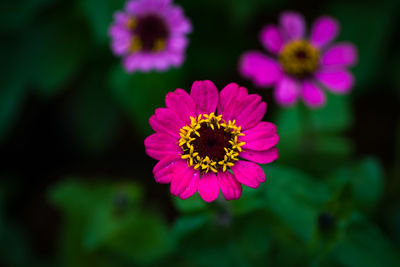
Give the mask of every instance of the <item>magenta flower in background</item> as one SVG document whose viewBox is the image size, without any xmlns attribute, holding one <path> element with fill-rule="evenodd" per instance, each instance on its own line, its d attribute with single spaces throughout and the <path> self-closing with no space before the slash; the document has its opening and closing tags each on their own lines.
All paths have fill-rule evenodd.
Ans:
<svg viewBox="0 0 400 267">
<path fill-rule="evenodd" d="M 219 94 L 215 85 L 210 81 L 198 81 L 193 83 L 190 95 L 184 90 L 178 89 L 174 92 L 168 93 L 166 97 L 166 108 L 158 108 L 148 122 L 156 133 L 146 138 L 144 143 L 147 155 L 159 161 L 153 169 L 155 180 L 160 183 L 170 184 L 170 190 L 173 195 L 186 199 L 198 191 L 203 200 L 210 202 L 215 200 L 221 191 L 226 200 L 239 199 L 242 192 L 242 184 L 253 188 L 257 187 L 266 180 L 265 173 L 258 164 L 267 164 L 278 158 L 278 151 L 275 145 L 279 142 L 276 126 L 268 122 L 261 122 L 267 107 L 266 103 L 262 101 L 260 96 L 253 94 L 249 94 L 245 88 L 233 83 L 229 84 Z"/>
<path fill-rule="evenodd" d="M 339 24 L 335 19 L 325 16 L 318 18 L 313 25 L 308 39 L 306 35 L 306 26 L 303 16 L 295 12 L 284 12 L 280 17 L 280 26 L 266 25 L 261 32 L 260 38 L 263 45 L 274 57 L 269 56 L 257 51 L 247 52 L 241 57 L 239 71 L 243 76 L 252 80 L 256 86 L 261 87 L 275 86 L 274 97 L 279 104 L 287 106 L 295 104 L 300 98 L 310 107 L 319 107 L 325 104 L 325 93 L 321 90 L 322 86 L 334 93 L 343 94 L 348 92 L 353 88 L 354 78 L 347 68 L 357 63 L 357 51 L 354 45 L 350 43 L 343 43 L 331 44 L 339 32 Z"/>
<path fill-rule="evenodd" d="M 171 0 L 132 0 L 127 2 L 125 10 L 121 12 L 116 12 L 114 20 L 109 30 L 109 34 L 112 40 L 112 51 L 117 55 L 123 57 L 123 64 L 127 72 L 133 72 L 139 70 L 146 72 L 152 70 L 164 71 L 172 66 L 180 66 L 184 60 L 186 48 L 188 43 L 187 34 L 191 32 L 191 25 L 189 20 L 185 17 L 181 8 L 171 3 Z"/>
</svg>

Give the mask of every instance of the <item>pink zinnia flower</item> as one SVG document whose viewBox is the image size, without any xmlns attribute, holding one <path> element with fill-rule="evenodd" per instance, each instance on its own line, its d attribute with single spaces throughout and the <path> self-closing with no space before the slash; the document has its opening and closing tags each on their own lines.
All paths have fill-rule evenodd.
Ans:
<svg viewBox="0 0 400 267">
<path fill-rule="evenodd" d="M 156 133 L 146 138 L 144 142 L 147 154 L 151 157 L 159 161 L 153 169 L 155 180 L 160 183 L 170 183 L 170 190 L 173 195 L 178 196 L 182 199 L 188 198 L 198 191 L 201 197 L 208 202 L 214 201 L 218 197 L 220 189 L 226 200 L 239 199 L 242 192 L 241 184 L 251 187 L 256 188 L 267 179 L 261 167 L 255 163 L 264 164 L 269 163 L 278 158 L 278 151 L 275 145 L 279 142 L 276 126 L 268 122 L 260 122 L 266 111 L 267 106 L 258 95 L 248 93 L 246 89 L 233 83 L 226 86 L 219 94 L 215 85 L 210 81 L 198 81 L 193 83 L 190 95 L 181 88 L 166 95 L 166 108 L 158 108 L 148 122 Z"/>
<path fill-rule="evenodd" d="M 183 62 L 188 41 L 186 36 L 191 30 L 191 25 L 188 19 L 185 17 L 181 8 L 172 4 L 170 0 L 132 0 L 127 2 L 124 12 L 116 12 L 113 24 L 110 27 L 109 34 L 112 40 L 112 51 L 117 55 L 123 57 L 123 63 L 126 71 L 131 72 L 138 70 L 145 72 L 152 70 L 164 71 L 171 66 L 179 66 Z"/>
<path fill-rule="evenodd" d="M 354 45 L 347 43 L 330 44 L 339 33 L 339 23 L 334 19 L 327 16 L 322 16 L 313 24 L 309 38 L 306 38 L 306 28 L 304 18 L 300 14 L 293 12 L 284 12 L 280 18 L 280 26 L 266 25 L 261 32 L 260 37 L 262 43 L 269 52 L 276 56 L 271 57 L 256 51 L 247 52 L 242 56 L 240 64 L 240 71 L 242 75 L 252 80 L 256 86 L 265 87 L 275 85 L 274 95 L 278 103 L 282 105 L 293 105 L 300 98 L 310 107 L 319 107 L 325 104 L 325 95 L 321 88 L 322 86 L 335 93 L 346 93 L 353 87 L 354 77 L 346 68 L 355 64 L 357 60 L 357 51 Z"/>
</svg>

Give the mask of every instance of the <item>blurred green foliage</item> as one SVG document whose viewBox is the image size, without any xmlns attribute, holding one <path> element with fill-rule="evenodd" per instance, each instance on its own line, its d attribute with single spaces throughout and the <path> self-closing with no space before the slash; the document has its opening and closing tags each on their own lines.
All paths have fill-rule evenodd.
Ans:
<svg viewBox="0 0 400 267">
<path fill-rule="evenodd" d="M 398 50 L 398 1 L 321 1 L 301 2 L 292 1 L 234 0 L 174 1 L 182 6 L 194 25 L 184 66 L 162 73 L 155 72 L 127 74 L 109 49 L 108 28 L 114 12 L 123 7 L 125 0 L 93 0 L 33 0 L 19 1 L 3 0 L 1 4 L 0 28 L 2 35 L 0 60 L 3 66 L 0 78 L 0 144 L 6 144 L 26 114 L 25 107 L 33 100 L 42 103 L 63 103 L 62 131 L 71 134 L 78 145 L 90 157 L 100 157 L 118 141 L 126 119 L 133 130 L 127 133 L 142 147 L 144 137 L 152 132 L 147 121 L 156 108 L 163 106 L 166 93 L 177 88 L 189 89 L 193 80 L 212 79 L 220 89 L 230 82 L 237 82 L 262 95 L 269 105 L 268 120 L 277 124 L 280 141 L 279 146 L 280 157 L 277 163 L 263 167 L 267 175 L 267 182 L 257 189 L 244 188 L 241 200 L 227 202 L 221 198 L 210 204 L 203 202 L 197 194 L 186 200 L 174 198 L 155 198 L 152 187 L 169 188 L 155 183 L 150 172 L 146 173 L 141 164 L 149 162 L 144 154 L 139 156 L 142 160 L 132 161 L 132 170 L 140 169 L 138 176 L 122 181 L 113 177 L 92 179 L 76 176 L 66 176 L 46 188 L 48 203 L 60 213 L 61 219 L 56 254 L 43 261 L 33 252 L 28 228 L 10 215 L 11 199 L 6 186 L 0 187 L 0 264 L 7 266 L 249 266 L 400 266 L 399 252 L 400 236 L 400 200 L 392 196 L 398 195 L 400 169 L 398 164 L 391 170 L 375 155 L 362 157 L 356 154 L 353 132 L 355 125 L 355 101 L 374 90 L 387 93 L 395 87 L 400 97 L 400 54 Z M 263 50 L 257 34 L 266 23 L 276 23 L 280 12 L 287 9 L 294 9 L 304 13 L 309 23 L 322 13 L 332 15 L 341 22 L 340 41 L 352 41 L 359 50 L 359 64 L 353 69 L 356 80 L 355 94 L 348 96 L 328 94 L 327 105 L 319 110 L 310 110 L 301 104 L 285 109 L 274 106 L 270 91 L 255 90 L 251 84 L 237 76 L 237 61 L 242 52 L 252 49 Z M 397 144 L 393 146 L 395 162 L 400 160 L 400 119 L 396 127 Z M 165 202 L 172 202 L 174 211 L 163 210 Z M 371 109 L 382 107 L 385 103 L 368 103 Z M 386 208 L 380 204 L 390 202 L 391 198 L 395 200 Z"/>
</svg>

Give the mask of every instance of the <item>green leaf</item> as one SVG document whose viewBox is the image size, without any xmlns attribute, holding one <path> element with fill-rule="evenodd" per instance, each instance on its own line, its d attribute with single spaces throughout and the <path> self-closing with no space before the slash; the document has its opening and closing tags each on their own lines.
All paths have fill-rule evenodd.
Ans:
<svg viewBox="0 0 400 267">
<path fill-rule="evenodd" d="M 372 158 L 366 158 L 355 164 L 341 168 L 333 173 L 329 176 L 330 184 L 334 186 L 342 186 L 342 184 L 351 183 L 356 207 L 362 211 L 368 213 L 372 213 L 382 197 L 384 184 L 382 167 L 376 159 Z"/>
<path fill-rule="evenodd" d="M 261 210 L 265 209 L 265 199 L 263 194 L 264 192 L 263 188 L 268 185 L 262 184 L 260 190 L 255 189 L 247 187 L 248 186 L 243 186 L 242 189 L 243 190 L 241 198 L 238 200 L 234 200 L 229 202 L 230 205 L 234 214 L 240 216 L 244 216 L 252 212 Z"/>
<path fill-rule="evenodd" d="M 225 225 L 219 223 L 217 217 L 211 220 L 205 225 L 191 234 L 185 236 L 185 238 L 180 241 L 180 245 L 178 248 L 179 256 L 183 257 L 187 262 L 193 263 L 197 266 L 210 266 L 210 264 L 217 266 L 248 266 L 248 265 L 243 252 L 240 247 L 237 241 L 235 240 L 237 233 L 232 227 Z"/>
<path fill-rule="evenodd" d="M 141 189 L 137 184 L 124 182 L 120 182 L 116 184 L 104 183 L 85 183 L 67 179 L 53 188 L 49 194 L 50 202 L 59 208 L 64 216 L 64 227 L 61 236 L 62 261 L 71 266 L 84 266 L 91 264 L 98 266 L 110 266 L 109 260 L 115 263 L 115 259 L 110 256 L 120 253 L 130 261 L 135 260 L 142 261 L 141 255 L 135 258 L 135 251 L 143 252 L 143 248 L 136 248 L 131 244 L 127 244 L 128 240 L 133 240 L 135 234 L 141 239 L 143 232 L 158 236 L 154 239 L 154 246 L 162 246 L 159 240 L 164 240 L 165 226 L 159 226 L 159 220 L 153 221 L 152 215 L 140 212 L 138 208 L 142 197 Z M 115 252 L 115 247 L 119 246 L 124 241 L 127 248 Z M 126 256 L 126 249 L 131 249 L 130 253 L 134 256 Z M 151 246 L 153 241 L 149 239 L 150 245 L 144 245 L 144 248 Z M 104 250 L 108 253 L 99 253 Z"/>
<path fill-rule="evenodd" d="M 208 210 L 207 209 L 209 205 L 210 206 L 211 205 L 205 202 L 205 201 L 201 199 L 200 195 L 196 193 L 194 195 L 187 199 L 183 200 L 177 197 L 173 197 L 173 201 L 175 206 L 180 212 L 185 213 L 189 213 Z"/>
<path fill-rule="evenodd" d="M 326 133 L 331 133 L 340 132 L 348 129 L 352 125 L 353 119 L 351 113 L 350 105 L 348 96 L 340 95 L 336 95 L 327 93 L 327 102 L 325 106 L 319 109 L 314 110 L 310 110 L 313 130 L 317 132 Z"/>
<path fill-rule="evenodd" d="M 167 255 L 174 248 L 173 242 L 170 238 L 168 230 L 165 224 L 156 217 L 147 215 L 143 215 L 138 218 L 136 218 L 127 231 L 116 236 L 111 240 L 110 239 L 109 248 L 131 259 L 135 262 L 146 263 L 154 262 Z"/>
<path fill-rule="evenodd" d="M 280 137 L 280 141 L 277 146 L 280 153 L 280 162 L 294 166 L 305 170 L 317 176 L 324 175 L 327 171 L 335 169 L 348 160 L 351 155 L 352 149 L 351 142 L 345 137 L 341 136 L 342 132 L 348 129 L 352 123 L 350 105 L 348 97 L 328 94 L 327 105 L 319 109 L 310 109 L 302 104 L 297 105 L 288 109 L 280 110 L 276 119 L 277 123 L 278 134 Z"/>
<path fill-rule="evenodd" d="M 333 251 L 331 257 L 336 259 L 341 264 L 344 266 L 363 266 L 367 267 L 380 266 L 400 266 L 400 259 L 398 251 L 395 248 L 376 226 L 372 224 L 360 217 L 356 219 L 347 229 L 342 241 L 339 243 Z"/>
<path fill-rule="evenodd" d="M 198 214 L 194 215 L 186 215 L 178 217 L 175 221 L 172 230 L 172 234 L 176 240 L 178 240 L 188 235 L 202 227 L 210 218 L 211 217 L 204 215 L 206 214 Z"/>
<path fill-rule="evenodd" d="M 123 70 L 122 66 L 118 65 L 111 70 L 109 78 L 109 85 L 115 99 L 126 111 L 131 117 L 138 128 L 137 130 L 145 136 L 151 134 L 151 129 L 148 122 L 150 116 L 154 114 L 156 108 L 165 107 L 164 99 L 167 93 L 181 87 L 186 85 L 182 82 L 182 77 L 183 73 L 181 69 L 173 69 L 166 73 L 135 73 L 130 75 Z M 191 86 L 188 84 L 185 86 Z"/>
<path fill-rule="evenodd" d="M 264 168 L 268 178 L 264 186 L 265 194 L 265 202 L 266 208 L 276 216 L 303 242 L 307 242 L 311 240 L 315 225 L 317 216 L 331 195 L 328 189 L 321 183 L 298 170 L 285 167 L 274 166 L 274 167 Z"/>
</svg>

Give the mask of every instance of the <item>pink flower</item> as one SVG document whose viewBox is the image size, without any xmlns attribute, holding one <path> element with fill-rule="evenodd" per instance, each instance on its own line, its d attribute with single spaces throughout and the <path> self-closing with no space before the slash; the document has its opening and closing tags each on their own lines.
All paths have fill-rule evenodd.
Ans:
<svg viewBox="0 0 400 267">
<path fill-rule="evenodd" d="M 193 83 L 190 95 L 181 88 L 166 95 L 166 108 L 158 108 L 148 122 L 156 133 L 146 138 L 144 143 L 147 155 L 159 161 L 153 169 L 155 180 L 160 183 L 170 183 L 170 190 L 173 195 L 186 199 L 198 191 L 203 200 L 210 202 L 215 200 L 221 191 L 226 200 L 239 199 L 242 192 L 241 183 L 254 189 L 266 180 L 265 173 L 258 164 L 267 164 L 278 158 L 278 151 L 275 145 L 279 142 L 276 126 L 268 122 L 261 122 L 267 107 L 266 103 L 261 101 L 261 97 L 254 94 L 249 94 L 245 88 L 233 83 L 229 84 L 219 94 L 215 85 L 210 81 L 198 81 Z"/>
<path fill-rule="evenodd" d="M 260 39 L 264 47 L 275 56 L 273 58 L 257 51 L 246 52 L 240 59 L 240 72 L 243 76 L 252 80 L 256 86 L 265 87 L 275 85 L 274 95 L 278 103 L 285 106 L 294 105 L 300 97 L 309 107 L 320 107 L 326 102 L 325 95 L 320 87 L 325 87 L 334 93 L 343 94 L 348 92 L 352 89 L 354 82 L 354 76 L 346 69 L 357 62 L 357 51 L 354 45 L 350 43 L 331 44 L 339 32 L 339 24 L 334 18 L 323 16 L 316 20 L 312 27 L 309 38 L 306 38 L 306 27 L 303 16 L 294 12 L 284 12 L 280 17 L 280 26 L 267 25 L 261 30 Z"/>
<path fill-rule="evenodd" d="M 163 71 L 167 69 L 171 66 L 178 66 L 183 63 L 188 42 L 186 35 L 191 32 L 191 25 L 188 19 L 185 17 L 181 8 L 172 4 L 170 0 L 131 0 L 127 2 L 124 12 L 115 12 L 114 21 L 109 30 L 109 34 L 112 40 L 111 47 L 114 54 L 123 57 L 123 64 L 127 72 L 133 72 L 139 70 L 146 72 L 153 70 Z"/>
</svg>

